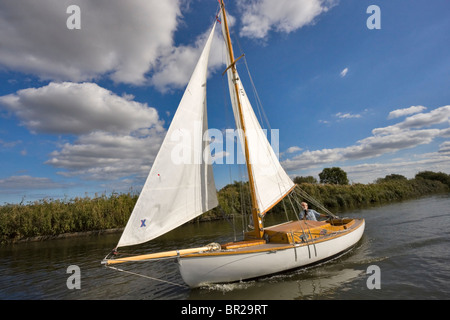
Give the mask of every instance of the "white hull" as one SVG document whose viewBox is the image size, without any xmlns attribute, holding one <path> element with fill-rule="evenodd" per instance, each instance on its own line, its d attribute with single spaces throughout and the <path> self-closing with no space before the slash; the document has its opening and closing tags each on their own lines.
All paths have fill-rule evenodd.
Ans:
<svg viewBox="0 0 450 320">
<path fill-rule="evenodd" d="M 360 226 L 348 233 L 309 245 L 299 244 L 284 247 L 280 249 L 280 244 L 266 244 L 264 250 L 254 250 L 250 252 L 215 254 L 196 255 L 179 258 L 179 266 L 181 275 L 186 284 L 192 287 L 198 287 L 213 283 L 225 283 L 238 281 L 260 277 L 310 265 L 320 261 L 329 259 L 338 254 L 347 250 L 353 246 L 361 239 L 365 226 L 363 221 Z M 272 250 L 269 246 L 273 246 Z"/>
</svg>

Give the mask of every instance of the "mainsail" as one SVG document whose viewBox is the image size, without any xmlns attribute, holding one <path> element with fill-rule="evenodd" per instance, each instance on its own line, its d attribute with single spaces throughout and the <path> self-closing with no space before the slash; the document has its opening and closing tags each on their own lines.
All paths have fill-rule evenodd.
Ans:
<svg viewBox="0 0 450 320">
<path fill-rule="evenodd" d="M 228 68 L 227 73 L 229 88 L 233 111 L 241 142 L 241 146 L 244 146 L 244 132 L 239 111 L 239 103 L 242 114 L 242 118 L 245 125 L 245 130 L 248 146 L 249 159 L 251 166 L 255 192 L 259 213 L 263 215 L 269 210 L 296 186 L 281 166 L 277 157 L 268 141 L 266 136 L 259 123 L 248 98 L 238 73 L 235 69 Z M 222 25 L 223 38 L 227 37 L 224 23 Z M 236 61 L 230 61 L 229 55 L 227 55 L 227 64 L 229 66 Z M 236 83 L 240 101 L 237 101 L 236 88 Z"/>
<path fill-rule="evenodd" d="M 211 162 L 206 157 L 210 157 L 209 143 L 205 141 L 204 134 L 207 130 L 206 91 L 207 69 L 210 49 L 215 29 L 215 23 L 189 82 L 163 142 L 129 220 L 121 237 L 117 247 L 134 245 L 151 240 L 216 207 L 218 203 Z"/>
</svg>

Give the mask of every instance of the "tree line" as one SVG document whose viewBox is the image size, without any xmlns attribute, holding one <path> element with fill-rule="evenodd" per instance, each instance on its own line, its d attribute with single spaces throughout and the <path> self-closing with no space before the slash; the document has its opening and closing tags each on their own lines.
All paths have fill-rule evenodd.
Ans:
<svg viewBox="0 0 450 320">
<path fill-rule="evenodd" d="M 349 181 L 347 177 L 347 173 L 339 167 L 334 167 L 330 168 L 324 168 L 320 174 L 319 172 L 320 184 L 327 184 L 348 185 Z M 442 172 L 423 171 L 415 174 L 415 179 L 423 179 L 439 181 L 450 188 L 450 175 Z M 384 178 L 378 178 L 374 183 L 380 183 L 392 181 L 406 181 L 408 180 L 405 176 L 397 174 L 386 175 Z M 312 176 L 299 176 L 294 178 L 294 181 L 296 184 L 307 183 L 317 184 L 318 183 L 317 179 Z"/>
<path fill-rule="evenodd" d="M 0 243 L 8 242 L 35 237 L 50 238 L 62 234 L 124 228 L 138 198 L 138 194 L 130 192 L 122 194 L 114 193 L 108 196 L 103 195 L 92 198 L 86 197 L 78 197 L 69 200 L 51 199 L 45 199 L 25 204 L 6 204 L 0 207 Z M 424 171 L 419 173 L 412 179 L 408 179 L 402 175 L 392 174 L 368 184 L 350 184 L 347 178 L 347 174 L 341 168 L 325 168 L 319 175 L 320 181 L 311 176 L 293 178 L 294 182 L 304 191 L 331 211 L 337 213 L 344 210 L 408 199 L 438 193 L 448 193 L 450 189 L 450 175 L 440 172 Z M 219 206 L 192 221 L 223 219 L 235 215 L 246 215 L 250 213 L 250 196 L 247 182 L 234 182 L 218 191 Z M 274 214 L 283 213 L 286 204 L 282 201 L 270 211 Z"/>
</svg>

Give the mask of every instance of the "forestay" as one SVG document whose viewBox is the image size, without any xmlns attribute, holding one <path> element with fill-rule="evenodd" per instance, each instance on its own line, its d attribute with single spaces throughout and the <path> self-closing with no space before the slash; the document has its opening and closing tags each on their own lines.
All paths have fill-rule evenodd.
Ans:
<svg viewBox="0 0 450 320">
<path fill-rule="evenodd" d="M 133 211 L 118 244 L 119 247 L 139 244 L 153 239 L 175 228 L 218 205 L 216 190 L 212 168 L 211 161 L 204 161 L 204 157 L 210 157 L 209 143 L 203 137 L 208 128 L 206 106 L 206 87 L 208 59 L 215 28 L 215 23 L 176 112 Z"/>
</svg>

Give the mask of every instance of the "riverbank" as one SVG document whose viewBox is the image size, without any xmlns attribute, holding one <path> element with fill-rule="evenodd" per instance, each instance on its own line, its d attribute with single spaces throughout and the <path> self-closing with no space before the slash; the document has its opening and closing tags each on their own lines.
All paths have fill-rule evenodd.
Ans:
<svg viewBox="0 0 450 320">
<path fill-rule="evenodd" d="M 0 207 L 0 243 L 8 243 L 33 239 L 38 240 L 52 239 L 80 233 L 98 233 L 104 230 L 115 230 L 124 228 L 138 198 L 137 194 L 113 194 L 109 196 L 104 195 L 94 198 L 85 197 L 68 200 L 60 200 L 46 199 L 26 204 L 8 204 Z M 450 192 L 450 187 L 440 181 L 420 178 L 382 181 L 371 184 L 338 185 L 302 183 L 298 186 L 331 211 L 335 213 L 355 208 L 361 208 L 369 206 L 416 198 L 428 195 Z M 249 203 L 248 184 L 236 182 L 222 188 L 218 193 L 220 206 L 202 215 L 193 221 L 208 221 L 227 218 L 231 214 L 249 213 Z M 271 209 L 275 213 L 280 213 L 285 210 L 281 204 Z"/>
</svg>

